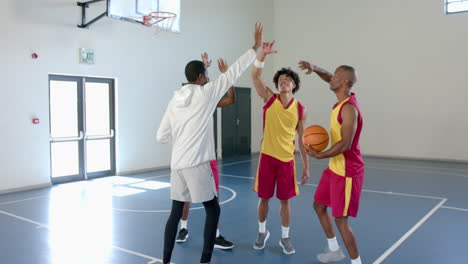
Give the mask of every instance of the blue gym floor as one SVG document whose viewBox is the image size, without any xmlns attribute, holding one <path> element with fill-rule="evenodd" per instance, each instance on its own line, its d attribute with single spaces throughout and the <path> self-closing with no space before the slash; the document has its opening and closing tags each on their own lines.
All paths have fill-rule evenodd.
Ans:
<svg viewBox="0 0 468 264">
<path fill-rule="evenodd" d="M 159 263 L 162 256 L 163 233 L 171 203 L 169 199 L 169 169 L 155 172 L 102 178 L 91 181 L 57 185 L 50 188 L 0 195 L 0 263 L 11 264 L 33 263 L 82 264 L 86 263 L 133 264 Z M 366 158 L 366 176 L 359 214 L 357 218 L 350 221 L 357 238 L 363 263 L 428 264 L 451 264 L 468 263 L 468 163 L 417 161 L 400 159 Z M 312 198 L 321 173 L 327 165 L 326 161 L 310 160 L 311 178 L 309 184 L 300 187 L 301 194 L 291 200 L 292 214 L 290 235 L 296 248 L 296 255 L 284 255 L 278 243 L 281 231 L 277 199 L 272 199 L 267 227 L 272 234 L 264 251 L 257 251 L 252 248 L 258 230 L 257 217 L 257 197 L 252 188 L 258 160 L 258 154 L 220 162 L 221 190 L 220 198 L 221 204 L 220 233 L 236 244 L 235 248 L 227 251 L 215 249 L 211 263 L 256 263 L 274 264 L 281 263 L 319 263 L 315 257 L 327 246 L 323 232 L 312 208 Z M 176 244 L 172 262 L 178 264 L 199 263 L 203 237 L 204 211 L 200 204 L 193 204 L 189 219 L 189 240 L 183 244 Z M 298 178 L 302 170 L 301 158 L 296 158 Z M 340 263 L 351 263 L 348 257 Z"/>
</svg>

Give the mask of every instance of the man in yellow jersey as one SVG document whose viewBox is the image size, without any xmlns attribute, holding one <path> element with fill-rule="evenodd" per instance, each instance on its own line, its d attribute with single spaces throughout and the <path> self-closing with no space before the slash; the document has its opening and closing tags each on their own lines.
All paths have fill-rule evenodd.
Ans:
<svg viewBox="0 0 468 264">
<path fill-rule="evenodd" d="M 270 235 L 265 226 L 269 208 L 269 199 L 273 196 L 276 185 L 276 195 L 280 202 L 280 211 L 282 227 L 282 235 L 279 243 L 285 254 L 294 254 L 295 250 L 289 235 L 290 219 L 290 208 L 289 199 L 299 194 L 299 190 L 296 183 L 295 166 L 295 139 L 298 135 L 298 143 L 304 165 L 301 184 L 305 184 L 309 179 L 308 156 L 303 144 L 302 139 L 306 117 L 306 112 L 304 108 L 292 95 L 299 90 L 300 84 L 299 75 L 288 68 L 283 68 L 275 74 L 273 80 L 279 93 L 275 94 L 266 85 L 261 76 L 265 58 L 269 54 L 277 53 L 272 49 L 273 43 L 263 43 L 262 50 L 255 60 L 252 75 L 254 85 L 258 94 L 263 100 L 263 137 L 257 175 L 254 188 L 260 198 L 258 208 L 259 233 L 253 247 L 257 250 L 263 249 Z"/>
<path fill-rule="evenodd" d="M 336 95 L 337 101 L 332 110 L 330 122 L 330 131 L 332 144 L 331 148 L 323 152 L 318 153 L 312 149 L 308 153 L 317 159 L 330 158 L 328 167 L 323 173 L 314 197 L 314 207 L 328 240 L 328 249 L 317 257 L 319 261 L 325 263 L 344 260 L 345 256 L 338 244 L 335 236 L 330 217 L 327 211 L 327 207 L 332 207 L 332 214 L 351 259 L 351 264 L 361 264 L 356 239 L 348 223 L 348 216 L 356 217 L 358 212 L 360 196 L 364 179 L 364 162 L 361 155 L 359 141 L 363 123 L 361 112 L 355 94 L 350 91 L 357 80 L 355 68 L 345 65 L 339 66 L 332 74 L 305 61 L 299 61 L 299 68 L 306 71 L 306 75 L 314 72 L 325 81 L 330 84 L 330 88 Z"/>
</svg>

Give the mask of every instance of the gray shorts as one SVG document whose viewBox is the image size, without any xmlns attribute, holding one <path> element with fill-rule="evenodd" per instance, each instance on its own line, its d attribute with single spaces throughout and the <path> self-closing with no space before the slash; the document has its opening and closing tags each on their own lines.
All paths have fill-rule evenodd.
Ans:
<svg viewBox="0 0 468 264">
<path fill-rule="evenodd" d="M 206 162 L 195 167 L 184 169 L 171 171 L 171 199 L 176 201 L 198 203 L 209 201 L 216 197 L 217 195 L 215 183 L 209 162 Z"/>
</svg>

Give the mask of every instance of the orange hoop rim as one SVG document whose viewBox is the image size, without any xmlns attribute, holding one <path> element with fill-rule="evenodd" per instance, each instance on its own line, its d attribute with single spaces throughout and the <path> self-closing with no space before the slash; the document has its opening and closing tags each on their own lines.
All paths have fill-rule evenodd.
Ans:
<svg viewBox="0 0 468 264">
<path fill-rule="evenodd" d="M 143 17 L 143 24 L 147 26 L 151 26 L 156 24 L 164 20 L 173 18 L 177 17 L 177 14 L 170 12 L 157 11 L 153 12 L 150 12 L 148 15 L 144 16 Z"/>
</svg>

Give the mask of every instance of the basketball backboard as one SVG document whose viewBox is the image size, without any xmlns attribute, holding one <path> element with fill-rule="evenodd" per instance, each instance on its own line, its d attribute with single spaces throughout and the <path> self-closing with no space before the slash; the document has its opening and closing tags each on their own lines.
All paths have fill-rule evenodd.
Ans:
<svg viewBox="0 0 468 264">
<path fill-rule="evenodd" d="M 110 17 L 131 22 L 144 24 L 144 16 L 146 16 L 152 12 L 168 12 L 176 14 L 175 18 L 166 19 L 153 25 L 154 27 L 173 32 L 180 32 L 180 0 L 108 0 L 108 6 L 107 15 Z"/>
</svg>

